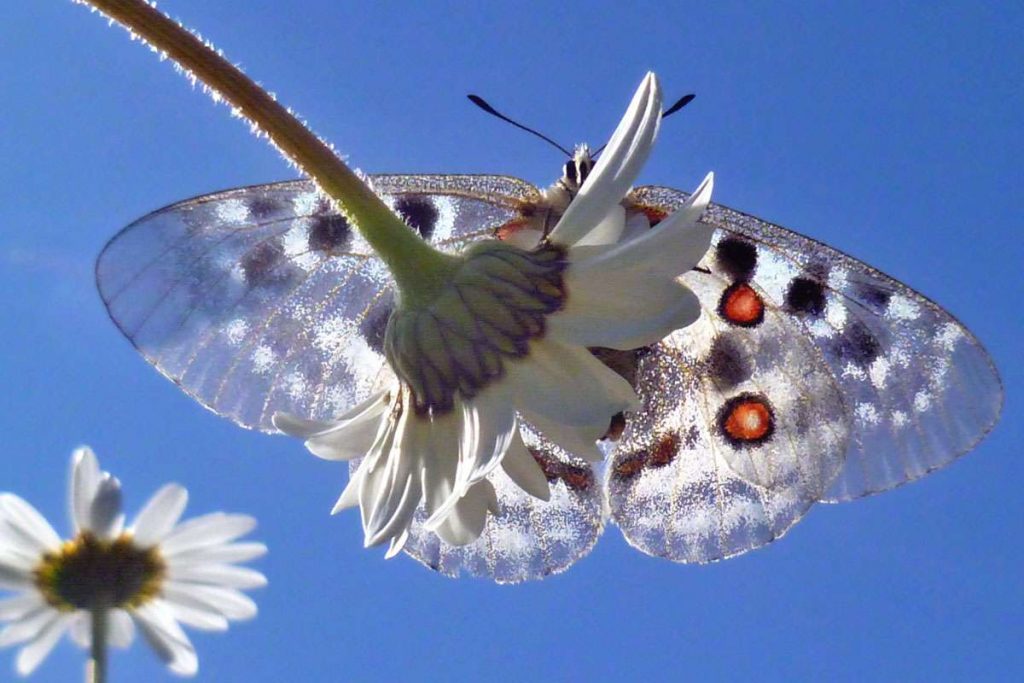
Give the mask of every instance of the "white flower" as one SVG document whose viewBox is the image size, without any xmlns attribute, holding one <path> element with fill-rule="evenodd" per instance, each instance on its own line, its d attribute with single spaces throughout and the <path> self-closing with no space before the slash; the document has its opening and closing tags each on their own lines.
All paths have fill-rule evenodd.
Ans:
<svg viewBox="0 0 1024 683">
<path fill-rule="evenodd" d="M 84 446 L 73 453 L 69 489 L 69 508 L 75 536 L 63 541 L 43 516 L 24 500 L 10 493 L 0 494 L 0 588 L 16 593 L 0 602 L 0 622 L 8 622 L 0 632 L 0 647 L 22 644 L 15 664 L 19 675 L 30 675 L 66 632 L 83 648 L 91 644 L 91 614 L 98 609 L 106 614 L 109 644 L 124 648 L 132 642 L 136 626 L 173 673 L 194 675 L 199 667 L 196 652 L 180 625 L 211 631 L 227 630 L 229 620 L 251 619 L 257 612 L 256 604 L 239 590 L 265 586 L 266 580 L 260 572 L 234 564 L 264 555 L 266 546 L 254 542 L 233 542 L 253 529 L 256 521 L 249 516 L 212 513 L 177 524 L 187 502 L 187 490 L 175 484 L 166 485 L 150 498 L 131 526 L 126 528 L 121 510 L 121 490 L 119 480 L 101 470 L 92 451 Z"/>
<path fill-rule="evenodd" d="M 453 275 L 439 284 L 429 306 L 398 306 L 387 327 L 386 353 L 399 382 L 332 421 L 317 422 L 279 414 L 273 419 L 280 431 L 303 438 L 313 454 L 335 461 L 366 456 L 337 502 L 333 512 L 359 505 L 367 546 L 390 542 L 389 557 L 401 550 L 416 508 L 423 502 L 428 517 L 426 525 L 450 544 L 467 544 L 481 534 L 488 511 L 497 512 L 496 492 L 486 477 L 499 466 L 525 491 L 545 501 L 550 493 L 545 475 L 522 441 L 516 423 L 521 418 L 573 454 L 596 462 L 603 457 L 595 442 L 607 432 L 612 416 L 637 407 L 637 396 L 628 382 L 593 356 L 588 346 L 633 350 L 655 342 L 698 319 L 699 301 L 677 278 L 697 264 L 710 244 L 711 228 L 697 222 L 711 197 L 710 174 L 686 205 L 652 229 L 627 231 L 624 199 L 652 148 L 661 118 L 661 95 L 655 75 L 648 73 L 603 153 L 549 235 L 527 251 L 507 242 L 486 241 L 470 245 Z"/>
</svg>

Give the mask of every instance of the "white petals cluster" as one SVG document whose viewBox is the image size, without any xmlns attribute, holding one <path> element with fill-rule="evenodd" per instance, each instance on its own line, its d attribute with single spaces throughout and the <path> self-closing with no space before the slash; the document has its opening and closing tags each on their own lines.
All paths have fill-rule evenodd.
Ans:
<svg viewBox="0 0 1024 683">
<path fill-rule="evenodd" d="M 389 542 L 388 557 L 398 552 L 405 542 L 415 512 L 422 503 L 427 516 L 426 526 L 450 544 L 470 543 L 481 534 L 488 512 L 498 512 L 494 488 L 486 478 L 499 466 L 526 492 L 545 501 L 549 494 L 546 476 L 521 439 L 517 421 L 524 419 L 566 450 L 593 462 L 603 458 L 595 443 L 606 433 L 613 415 L 636 408 L 638 399 L 631 385 L 587 350 L 597 346 L 628 350 L 651 344 L 698 319 L 700 302 L 677 278 L 697 265 L 710 245 L 712 229 L 698 221 L 711 196 L 712 176 L 708 176 L 685 206 L 651 229 L 646 220 L 642 232 L 627 225 L 623 202 L 653 147 L 662 115 L 661 92 L 654 74 L 647 74 L 603 154 L 547 239 L 567 251 L 569 264 L 564 273 L 565 301 L 561 309 L 547 316 L 544 335 L 530 340 L 527 356 L 508 361 L 505 373 L 470 398 L 457 397 L 454 409 L 439 415 L 415 413 L 407 386 L 380 392 L 334 421 L 316 422 L 278 413 L 273 420 L 281 431 L 304 439 L 311 453 L 335 461 L 366 456 L 333 509 L 360 507 L 367 546 Z"/>
<path fill-rule="evenodd" d="M 57 599 L 38 577 L 47 562 L 59 564 L 72 548 L 88 539 L 102 549 L 117 543 L 134 557 L 143 556 L 152 559 L 161 570 L 147 579 L 146 589 L 119 604 L 106 605 L 108 643 L 116 647 L 129 647 L 137 629 L 174 674 L 190 676 L 199 669 L 196 653 L 181 625 L 208 631 L 226 631 L 229 621 L 249 619 L 257 614 L 256 604 L 241 591 L 266 585 L 265 576 L 252 569 L 236 565 L 264 555 L 264 544 L 235 541 L 256 527 L 253 517 L 216 512 L 178 523 L 187 503 L 187 490 L 173 483 L 165 486 L 152 496 L 129 527 L 121 510 L 121 487 L 117 479 L 100 469 L 92 450 L 80 447 L 72 456 L 69 505 L 75 536 L 64 542 L 36 509 L 15 494 L 0 494 L 0 589 L 15 593 L 0 602 L 0 622 L 8 622 L 0 632 L 0 647 L 21 645 L 15 668 L 22 676 L 33 672 L 66 632 L 83 649 L 92 643 L 90 609 Z M 111 572 L 111 576 L 91 577 L 100 590 L 76 594 L 76 598 L 100 605 L 110 596 L 137 588 L 133 582 L 123 585 L 126 572 Z"/>
</svg>

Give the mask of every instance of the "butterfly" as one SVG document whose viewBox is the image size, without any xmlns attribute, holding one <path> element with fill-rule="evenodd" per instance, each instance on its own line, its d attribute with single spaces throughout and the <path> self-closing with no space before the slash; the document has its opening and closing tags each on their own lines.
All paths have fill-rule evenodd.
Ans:
<svg viewBox="0 0 1024 683">
<path fill-rule="evenodd" d="M 976 338 L 940 306 L 881 272 L 818 241 L 714 203 L 701 219 L 715 228 L 712 246 L 698 267 L 681 277 L 703 305 L 700 320 L 651 346 L 626 352 L 592 348 L 595 355 L 634 385 L 643 406 L 613 420 L 601 447 L 607 460 L 596 467 L 544 438 L 542 429 L 525 424 L 523 437 L 551 485 L 550 501 L 535 500 L 509 481 L 500 468 L 491 475 L 501 507 L 474 543 L 455 548 L 424 529 L 420 510 L 404 551 L 435 571 L 454 577 L 463 573 L 509 584 L 562 572 L 590 551 L 609 522 L 617 526 L 631 545 L 651 555 L 687 563 L 708 563 L 761 547 L 786 533 L 818 501 L 848 501 L 914 481 L 972 449 L 995 424 L 1002 406 L 1002 385 L 990 358 Z M 153 212 L 125 228 L 105 246 L 95 266 L 99 291 L 112 320 L 149 362 L 205 407 L 246 427 L 275 433 L 271 418 L 278 411 L 316 420 L 329 420 L 366 397 L 391 375 L 383 355 L 384 330 L 394 303 L 393 280 L 369 246 L 308 180 L 240 188 L 190 199 Z M 566 203 L 522 180 L 496 175 L 371 175 L 372 186 L 409 226 L 438 249 L 455 252 L 477 239 L 534 240 L 555 224 Z M 668 187 L 637 187 L 624 200 L 628 223 L 653 225 L 687 201 L 688 194 Z M 571 196 L 593 164 L 589 153 L 581 147 L 555 186 Z"/>
</svg>

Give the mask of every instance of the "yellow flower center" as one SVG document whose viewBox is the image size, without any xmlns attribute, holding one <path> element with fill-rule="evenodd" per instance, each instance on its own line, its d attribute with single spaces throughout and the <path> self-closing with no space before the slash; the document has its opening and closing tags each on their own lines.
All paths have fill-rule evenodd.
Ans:
<svg viewBox="0 0 1024 683">
<path fill-rule="evenodd" d="M 160 591 L 166 572 L 166 565 L 155 547 L 144 551 L 133 544 L 131 534 L 125 533 L 112 540 L 102 540 L 87 532 L 83 532 L 62 545 L 59 551 L 46 553 L 34 571 L 35 583 L 49 604 L 62 611 L 87 610 L 101 608 L 138 607 L 155 597 Z"/>
<path fill-rule="evenodd" d="M 385 336 L 385 352 L 392 368 L 412 393 L 417 413 L 443 413 L 452 409 L 456 394 L 468 399 L 504 372 L 504 361 L 527 355 L 529 340 L 544 335 L 546 316 L 562 308 L 566 296 L 563 275 L 568 264 L 564 248 L 545 243 L 529 252 L 495 240 L 473 244 L 466 252 L 464 262 L 448 283 L 432 301 L 423 306 L 398 307 L 389 320 Z"/>
</svg>

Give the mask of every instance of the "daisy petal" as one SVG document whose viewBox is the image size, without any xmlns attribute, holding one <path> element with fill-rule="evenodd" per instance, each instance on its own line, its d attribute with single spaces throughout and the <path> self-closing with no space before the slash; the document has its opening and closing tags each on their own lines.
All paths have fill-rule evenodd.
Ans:
<svg viewBox="0 0 1024 683">
<path fill-rule="evenodd" d="M 408 527 L 403 530 L 401 534 L 392 538 L 388 550 L 385 555 L 385 559 L 391 559 L 403 549 L 409 537 L 409 529 Z"/>
<path fill-rule="evenodd" d="M 190 551 L 177 553 L 174 557 L 176 564 L 183 564 L 189 562 L 237 563 L 245 562 L 266 555 L 267 547 L 263 543 L 251 542 L 239 543 L 196 548 Z"/>
<path fill-rule="evenodd" d="M 0 559 L 0 589 L 7 590 L 14 590 L 31 589 L 34 585 L 31 571 L 31 567 L 24 566 L 24 562 L 17 558 L 8 558 Z M 15 562 L 9 562 L 9 559 L 13 559 Z"/>
<path fill-rule="evenodd" d="M 350 479 L 340 495 L 331 511 L 332 515 L 337 514 L 342 511 L 359 505 L 359 495 L 365 463 L 362 464 L 355 472 L 350 475 Z"/>
<path fill-rule="evenodd" d="M 365 455 L 376 439 L 381 415 L 386 411 L 388 404 L 388 392 L 381 392 L 368 399 L 334 421 L 312 421 L 281 413 L 276 414 L 273 418 L 274 425 L 284 433 L 306 439 L 306 446 L 314 455 L 329 460 L 347 460 Z"/>
<path fill-rule="evenodd" d="M 108 642 L 113 647 L 121 649 L 125 649 L 129 647 L 134 639 L 135 632 L 134 623 L 129 615 L 126 611 L 119 609 L 115 609 L 110 612 L 108 616 Z"/>
<path fill-rule="evenodd" d="M 507 452 L 501 462 L 502 467 L 511 480 L 520 488 L 530 495 L 541 500 L 546 501 L 550 499 L 550 487 L 542 468 L 530 453 L 523 441 L 517 428 L 514 433 Z"/>
<path fill-rule="evenodd" d="M 249 597 L 238 591 L 230 588 L 197 584 L 187 582 L 168 581 L 165 585 L 163 593 L 167 601 L 189 604 L 188 596 L 196 602 L 205 606 L 221 614 L 229 620 L 246 620 L 255 617 L 257 613 L 257 606 Z"/>
<path fill-rule="evenodd" d="M 509 363 L 507 380 L 517 393 L 515 402 L 518 409 L 547 416 L 550 420 L 564 425 L 585 427 L 608 422 L 612 416 L 622 411 L 634 409 L 638 404 L 636 394 L 627 381 L 599 361 L 587 350 L 544 337 L 531 343 L 529 362 Z"/>
<path fill-rule="evenodd" d="M 654 73 L 648 73 L 636 92 L 628 109 L 609 141 L 603 153 L 586 180 L 550 235 L 552 242 L 570 246 L 576 243 L 605 218 L 631 187 L 648 156 L 655 140 L 661 119 L 661 91 Z"/>
<path fill-rule="evenodd" d="M 406 410 L 400 418 L 391 438 L 381 442 L 383 463 L 375 468 L 371 466 L 363 477 L 360 488 L 360 503 L 365 535 L 365 545 L 369 547 L 389 540 L 408 526 L 421 499 L 422 491 L 421 479 L 423 446 L 429 438 L 430 425 L 428 420 L 415 416 L 411 410 Z"/>
<path fill-rule="evenodd" d="M 74 644 L 81 648 L 86 649 L 90 648 L 91 638 L 91 619 L 89 613 L 85 611 L 78 611 L 75 614 L 69 626 L 69 636 Z"/>
<path fill-rule="evenodd" d="M 604 347 L 622 350 L 636 349 L 658 342 L 675 330 L 689 325 L 700 317 L 701 303 L 694 293 L 673 278 L 653 278 L 641 269 L 624 268 L 619 270 L 570 272 L 566 278 L 567 288 L 571 293 L 564 308 L 548 318 L 551 337 L 573 344 L 586 347 Z"/>
<path fill-rule="evenodd" d="M 22 619 L 28 614 L 44 606 L 44 603 L 41 596 L 38 592 L 27 592 L 0 600 L 0 621 L 13 621 Z"/>
<path fill-rule="evenodd" d="M 582 238 L 575 243 L 574 248 L 593 245 L 610 245 L 619 242 L 625 230 L 626 224 L 626 212 L 621 203 L 612 206 L 607 215 L 591 230 Z"/>
<path fill-rule="evenodd" d="M 161 553 L 166 557 L 172 558 L 175 554 L 229 542 L 250 532 L 256 525 L 256 520 L 248 515 L 217 513 L 211 513 L 190 520 L 178 526 L 166 536 L 160 545 Z"/>
<path fill-rule="evenodd" d="M 115 477 L 105 472 L 100 475 L 100 480 L 89 510 L 89 523 L 82 528 L 90 530 L 102 539 L 109 539 L 119 534 L 123 526 L 123 516 L 121 512 L 122 495 L 120 483 Z"/>
<path fill-rule="evenodd" d="M 138 609 L 133 613 L 137 626 L 150 646 L 173 673 L 185 676 L 192 676 L 198 671 L 198 659 L 190 641 L 174 620 L 165 606 L 157 602 Z"/>
<path fill-rule="evenodd" d="M 46 520 L 33 506 L 14 494 L 0 494 L 0 519 L 6 520 L 7 524 L 29 543 L 34 539 L 35 547 L 40 551 L 51 550 L 61 545 L 61 539 Z"/>
<path fill-rule="evenodd" d="M 52 650 L 69 626 L 68 617 L 54 611 L 52 621 L 45 626 L 35 639 L 20 650 L 16 660 L 16 671 L 23 676 L 27 676 L 33 672 Z"/>
<path fill-rule="evenodd" d="M 186 506 L 188 498 L 187 490 L 176 484 L 168 484 L 155 493 L 137 516 L 132 530 L 134 543 L 141 548 L 148 548 L 160 542 L 174 527 L 180 518 Z"/>
<path fill-rule="evenodd" d="M 38 564 L 41 555 L 48 550 L 35 547 L 40 545 L 36 538 L 26 535 L 24 531 L 8 524 L 0 519 L 0 562 L 10 567 L 30 571 Z"/>
<path fill-rule="evenodd" d="M 476 484 L 460 499 L 446 518 L 435 527 L 434 531 L 447 543 L 458 546 L 471 543 L 479 537 L 485 525 L 488 511 L 497 513 L 498 508 L 495 490 L 489 481 L 485 480 Z"/>
<path fill-rule="evenodd" d="M 176 562 L 170 569 L 169 577 L 173 580 L 206 583 L 240 589 L 247 589 L 265 586 L 267 582 L 266 578 L 259 572 L 250 568 L 221 564 L 202 564 L 198 563 L 181 566 Z"/>
<path fill-rule="evenodd" d="M 90 511 L 93 499 L 100 481 L 100 472 L 98 462 L 94 453 L 89 447 L 83 446 L 74 451 L 71 461 L 71 474 L 69 478 L 69 510 L 71 514 L 73 527 L 76 532 L 88 527 L 90 519 Z"/>
<path fill-rule="evenodd" d="M 601 462 L 605 456 L 597 446 L 597 442 L 608 430 L 610 418 L 598 424 L 581 427 L 571 427 L 554 422 L 542 414 L 520 408 L 525 420 L 534 427 L 548 440 L 554 443 L 571 455 L 588 462 Z"/>
<path fill-rule="evenodd" d="M 165 606 L 175 620 L 189 627 L 204 631 L 220 632 L 225 631 L 229 628 L 229 621 L 221 615 L 208 609 L 185 604 L 175 601 L 166 601 Z"/>
<path fill-rule="evenodd" d="M 41 604 L 37 609 L 27 613 L 18 620 L 9 624 L 0 631 L 0 648 L 6 647 L 36 638 L 61 614 L 46 604 Z"/>
</svg>

